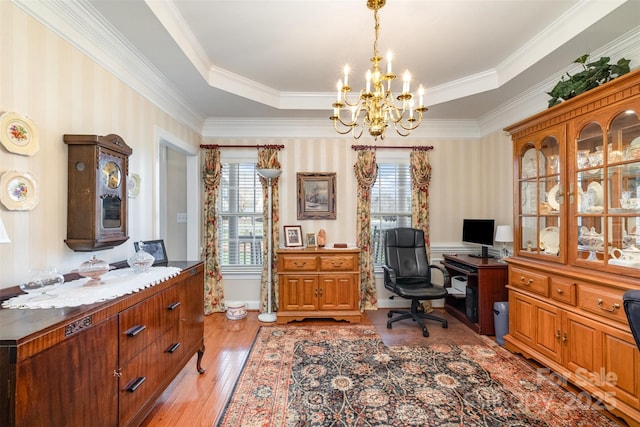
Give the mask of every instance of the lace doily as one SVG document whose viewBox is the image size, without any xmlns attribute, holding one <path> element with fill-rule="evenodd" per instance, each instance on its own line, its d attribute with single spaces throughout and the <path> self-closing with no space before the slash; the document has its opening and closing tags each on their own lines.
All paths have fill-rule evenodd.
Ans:
<svg viewBox="0 0 640 427">
<path fill-rule="evenodd" d="M 47 294 L 55 296 L 53 298 L 41 300 L 37 298 L 37 294 L 26 294 L 17 296 L 2 302 L 2 308 L 27 309 L 42 309 L 68 307 L 72 307 L 106 301 L 156 285 L 178 275 L 182 270 L 176 267 L 153 267 L 144 273 L 136 273 L 130 268 L 114 270 L 106 273 L 101 278 L 104 284 L 96 286 L 85 287 L 84 284 L 91 279 L 84 278 L 67 282 Z"/>
</svg>

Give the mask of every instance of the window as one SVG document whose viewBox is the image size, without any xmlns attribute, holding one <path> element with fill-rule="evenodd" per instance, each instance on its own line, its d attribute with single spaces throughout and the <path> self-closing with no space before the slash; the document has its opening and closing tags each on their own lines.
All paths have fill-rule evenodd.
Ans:
<svg viewBox="0 0 640 427">
<path fill-rule="evenodd" d="M 411 227 L 412 210 L 411 205 L 411 188 L 410 167 L 408 163 L 378 163 L 378 176 L 372 189 L 371 202 L 371 224 L 374 265 L 380 265 L 384 264 L 383 238 L 385 230 L 397 227 Z"/>
<path fill-rule="evenodd" d="M 263 204 L 262 187 L 259 178 L 256 173 L 255 163 L 235 163 L 222 161 L 222 176 L 218 209 L 219 260 L 221 267 L 258 265 L 262 265 L 263 219 Z"/>
</svg>

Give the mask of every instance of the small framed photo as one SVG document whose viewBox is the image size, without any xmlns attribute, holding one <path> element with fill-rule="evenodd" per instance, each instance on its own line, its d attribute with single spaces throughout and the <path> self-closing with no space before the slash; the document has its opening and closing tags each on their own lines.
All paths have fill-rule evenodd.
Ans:
<svg viewBox="0 0 640 427">
<path fill-rule="evenodd" d="M 301 172 L 297 174 L 297 219 L 301 220 L 306 219 L 336 219 L 336 173 L 309 173 Z"/>
<path fill-rule="evenodd" d="M 134 247 L 136 252 L 138 251 L 141 243 L 145 252 L 149 253 L 151 255 L 155 258 L 153 265 L 167 265 L 168 261 L 167 255 L 163 240 L 154 240 L 150 241 L 146 241 L 134 242 Z"/>
<path fill-rule="evenodd" d="M 309 247 L 315 247 L 317 246 L 316 241 L 316 234 L 314 233 L 307 233 L 306 236 L 306 246 Z"/>
<path fill-rule="evenodd" d="M 302 229 L 300 225 L 294 225 L 292 226 L 284 226 L 285 246 L 288 247 L 303 247 L 304 245 L 302 234 Z"/>
</svg>

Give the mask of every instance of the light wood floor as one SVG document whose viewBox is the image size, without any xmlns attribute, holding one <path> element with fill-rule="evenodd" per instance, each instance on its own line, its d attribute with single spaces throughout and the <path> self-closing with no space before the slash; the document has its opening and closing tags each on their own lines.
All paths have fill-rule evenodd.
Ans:
<svg viewBox="0 0 640 427">
<path fill-rule="evenodd" d="M 207 371 L 202 375 L 197 374 L 195 358 L 185 367 L 158 400 L 152 411 L 141 425 L 150 427 L 199 426 L 213 426 L 220 415 L 232 391 L 259 328 L 274 326 L 258 322 L 256 311 L 250 311 L 245 319 L 233 321 L 227 319 L 224 313 L 216 313 L 205 317 L 205 350 L 202 365 Z M 386 328 L 388 310 L 366 311 L 362 323 L 373 324 L 386 345 L 423 345 L 427 343 L 446 342 L 460 345 L 481 343 L 482 339 L 467 327 L 441 309 L 436 309 L 435 313 L 447 319 L 449 324 L 447 329 L 443 329 L 439 323 L 427 321 L 430 337 L 423 338 L 421 328 L 410 320 L 394 323 L 392 330 Z M 317 324 L 341 326 L 346 323 L 329 320 L 309 320 L 302 322 L 295 322 L 291 324 Z"/>
</svg>

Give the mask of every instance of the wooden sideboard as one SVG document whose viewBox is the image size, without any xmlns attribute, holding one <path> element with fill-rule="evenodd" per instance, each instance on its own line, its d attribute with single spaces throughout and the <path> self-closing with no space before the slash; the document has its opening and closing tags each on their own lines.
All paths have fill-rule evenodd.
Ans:
<svg viewBox="0 0 640 427">
<path fill-rule="evenodd" d="M 359 249 L 310 249 L 279 249 L 278 254 L 279 303 L 277 314 L 277 323 L 281 324 L 296 320 L 302 320 L 306 318 L 330 318 L 352 322 L 360 322 L 362 316 L 359 310 L 358 298 L 359 294 Z"/>
<path fill-rule="evenodd" d="M 156 400 L 194 354 L 198 353 L 196 369 L 202 374 L 201 360 L 204 349 L 204 292 L 204 268 L 202 262 L 173 262 L 168 265 L 183 269 L 179 275 L 149 288 L 105 302 L 68 308 L 34 310 L 0 309 L 0 422 L 1 426 L 138 426 L 148 414 Z"/>
</svg>

